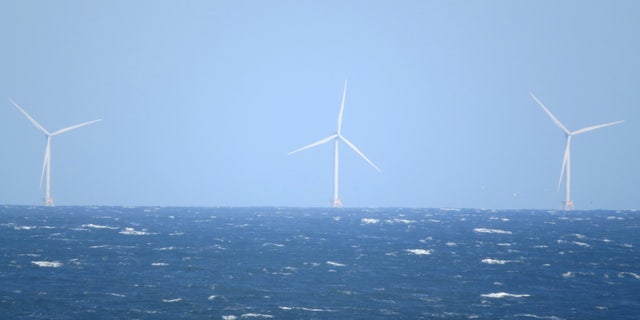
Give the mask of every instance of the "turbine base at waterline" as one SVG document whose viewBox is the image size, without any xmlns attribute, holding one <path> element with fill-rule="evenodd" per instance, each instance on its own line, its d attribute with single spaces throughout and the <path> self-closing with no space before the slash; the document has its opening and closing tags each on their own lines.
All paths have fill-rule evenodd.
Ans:
<svg viewBox="0 0 640 320">
<path fill-rule="evenodd" d="M 342 204 L 341 200 L 336 198 L 336 199 L 333 200 L 333 208 L 342 208 Z"/>
<path fill-rule="evenodd" d="M 568 211 L 573 210 L 575 209 L 573 201 L 569 200 L 567 201 L 563 201 L 564 209 Z"/>
</svg>

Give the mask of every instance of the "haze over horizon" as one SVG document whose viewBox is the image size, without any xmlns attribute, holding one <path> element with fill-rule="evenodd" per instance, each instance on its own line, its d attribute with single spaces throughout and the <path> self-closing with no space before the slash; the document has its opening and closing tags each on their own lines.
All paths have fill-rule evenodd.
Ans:
<svg viewBox="0 0 640 320">
<path fill-rule="evenodd" d="M 121 1 L 7 1 L 0 3 L 0 41 L 3 45 L 0 56 L 0 204 L 41 204 L 45 193 L 39 182 L 47 139 L 7 100 L 11 98 L 50 132 L 99 118 L 104 120 L 54 138 L 51 147 L 51 193 L 56 205 L 260 206 L 330 207 L 333 184 L 333 145 L 325 144 L 290 156 L 286 153 L 335 133 L 344 82 L 348 78 L 342 131 L 382 172 L 378 172 L 343 144 L 340 150 L 340 196 L 345 207 L 440 207 L 506 209 L 559 209 L 565 194 L 557 189 L 565 143 L 564 135 L 530 96 L 531 91 L 570 130 L 621 120 L 626 122 L 577 136 L 571 146 L 572 198 L 577 209 L 640 209 L 639 125 L 640 41 L 640 1 L 498 1 L 476 2 L 454 1 L 187 1 Z"/>
</svg>

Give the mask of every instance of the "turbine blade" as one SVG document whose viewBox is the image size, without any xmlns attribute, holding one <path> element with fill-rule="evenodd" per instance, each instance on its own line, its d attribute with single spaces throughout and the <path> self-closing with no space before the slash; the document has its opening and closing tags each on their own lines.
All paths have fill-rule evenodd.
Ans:
<svg viewBox="0 0 640 320">
<path fill-rule="evenodd" d="M 538 103 L 549 116 L 558 127 L 563 130 L 566 134 L 570 134 L 570 132 L 554 115 L 543 105 L 541 101 L 536 98 L 533 94 L 534 93 L 530 93 L 531 97 Z"/>
<path fill-rule="evenodd" d="M 338 118 L 338 125 L 337 134 L 340 134 L 341 132 L 342 122 L 344 109 L 345 101 L 347 86 L 347 80 L 345 80 L 345 84 L 344 87 L 342 100 Z"/>
<path fill-rule="evenodd" d="M 379 172 L 381 172 L 381 170 L 363 154 L 356 146 L 347 139 L 341 135 L 337 137 L 342 140 L 344 142 L 350 147 L 364 159 L 373 167 Z"/>
<path fill-rule="evenodd" d="M 36 128 L 42 131 L 47 135 L 50 135 L 49 132 L 34 119 L 25 111 L 14 101 L 12 99 L 8 98 L 9 101 L 20 111 L 27 117 Z"/>
<path fill-rule="evenodd" d="M 78 128 L 84 126 L 97 122 L 101 121 L 103 119 L 99 119 L 95 120 L 83 123 L 65 128 L 59 130 L 52 133 L 51 136 L 53 136 L 61 134 Z"/>
<path fill-rule="evenodd" d="M 47 138 L 47 143 L 45 151 L 44 159 L 43 163 L 42 170 L 39 187 L 41 188 L 47 165 L 48 161 L 49 163 L 50 153 L 50 146 L 51 138 L 49 135 Z"/>
<path fill-rule="evenodd" d="M 573 135 L 575 135 L 590 131 L 601 128 L 605 127 L 610 126 L 624 122 L 625 121 L 617 121 L 615 122 L 607 123 L 588 127 L 577 130 L 571 133 Z"/>
<path fill-rule="evenodd" d="M 558 182 L 557 189 L 559 191 L 567 164 L 567 162 L 569 159 L 570 150 L 571 136 L 567 136 L 567 140 L 564 155 L 563 160 L 560 177 Z"/>
<path fill-rule="evenodd" d="M 336 139 L 338 136 L 337 134 L 333 134 L 333 135 L 327 137 L 311 144 L 307 145 L 295 150 L 288 153 L 290 155 L 306 149 L 310 148 L 323 144 L 332 140 Z"/>
</svg>

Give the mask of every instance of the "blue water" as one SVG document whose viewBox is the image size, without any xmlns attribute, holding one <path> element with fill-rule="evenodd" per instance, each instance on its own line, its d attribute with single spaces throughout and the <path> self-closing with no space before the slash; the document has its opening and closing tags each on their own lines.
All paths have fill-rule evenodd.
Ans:
<svg viewBox="0 0 640 320">
<path fill-rule="evenodd" d="M 191 208 L 51 207 L 0 206 L 0 319 L 416 319 L 638 319 L 640 312 L 640 219 L 637 211 L 503 211 L 424 209 Z"/>
</svg>

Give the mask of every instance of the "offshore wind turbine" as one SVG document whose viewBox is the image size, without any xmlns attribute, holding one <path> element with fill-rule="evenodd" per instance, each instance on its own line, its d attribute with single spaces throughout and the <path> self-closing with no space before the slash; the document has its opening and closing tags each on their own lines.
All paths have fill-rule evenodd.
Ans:
<svg viewBox="0 0 640 320">
<path fill-rule="evenodd" d="M 617 121 L 593 126 L 587 127 L 573 131 L 568 130 L 543 104 L 543 103 L 534 96 L 533 93 L 530 93 L 531 96 L 549 116 L 554 123 L 565 133 L 566 139 L 566 143 L 562 166 L 557 188 L 559 189 L 562 182 L 563 175 L 566 173 L 565 178 L 565 193 L 564 210 L 571 210 L 575 209 L 574 204 L 570 197 L 571 176 L 570 157 L 570 150 L 571 138 L 576 135 L 590 131 L 621 123 L 624 121 Z"/>
<path fill-rule="evenodd" d="M 338 150 L 339 142 L 342 141 L 365 160 L 380 173 L 382 171 L 362 153 L 355 145 L 342 135 L 341 130 L 347 86 L 347 82 L 345 79 L 345 82 L 341 104 L 337 122 L 337 129 L 336 133 L 318 141 L 302 147 L 291 152 L 289 152 L 289 155 L 310 148 L 332 141 L 334 141 L 334 183 L 333 206 L 335 209 L 343 206 L 338 194 L 339 184 L 339 154 Z"/>
<path fill-rule="evenodd" d="M 42 172 L 40 180 L 40 188 L 42 185 L 42 181 L 44 177 L 46 177 L 45 200 L 45 206 L 53 206 L 54 202 L 50 194 L 50 176 L 51 154 L 51 141 L 52 137 L 78 128 L 84 126 L 100 121 L 101 119 L 90 121 L 64 128 L 51 133 L 48 131 L 19 106 L 16 102 L 9 98 L 9 101 L 20 111 L 29 119 L 34 126 L 45 134 L 47 139 Z"/>
</svg>

